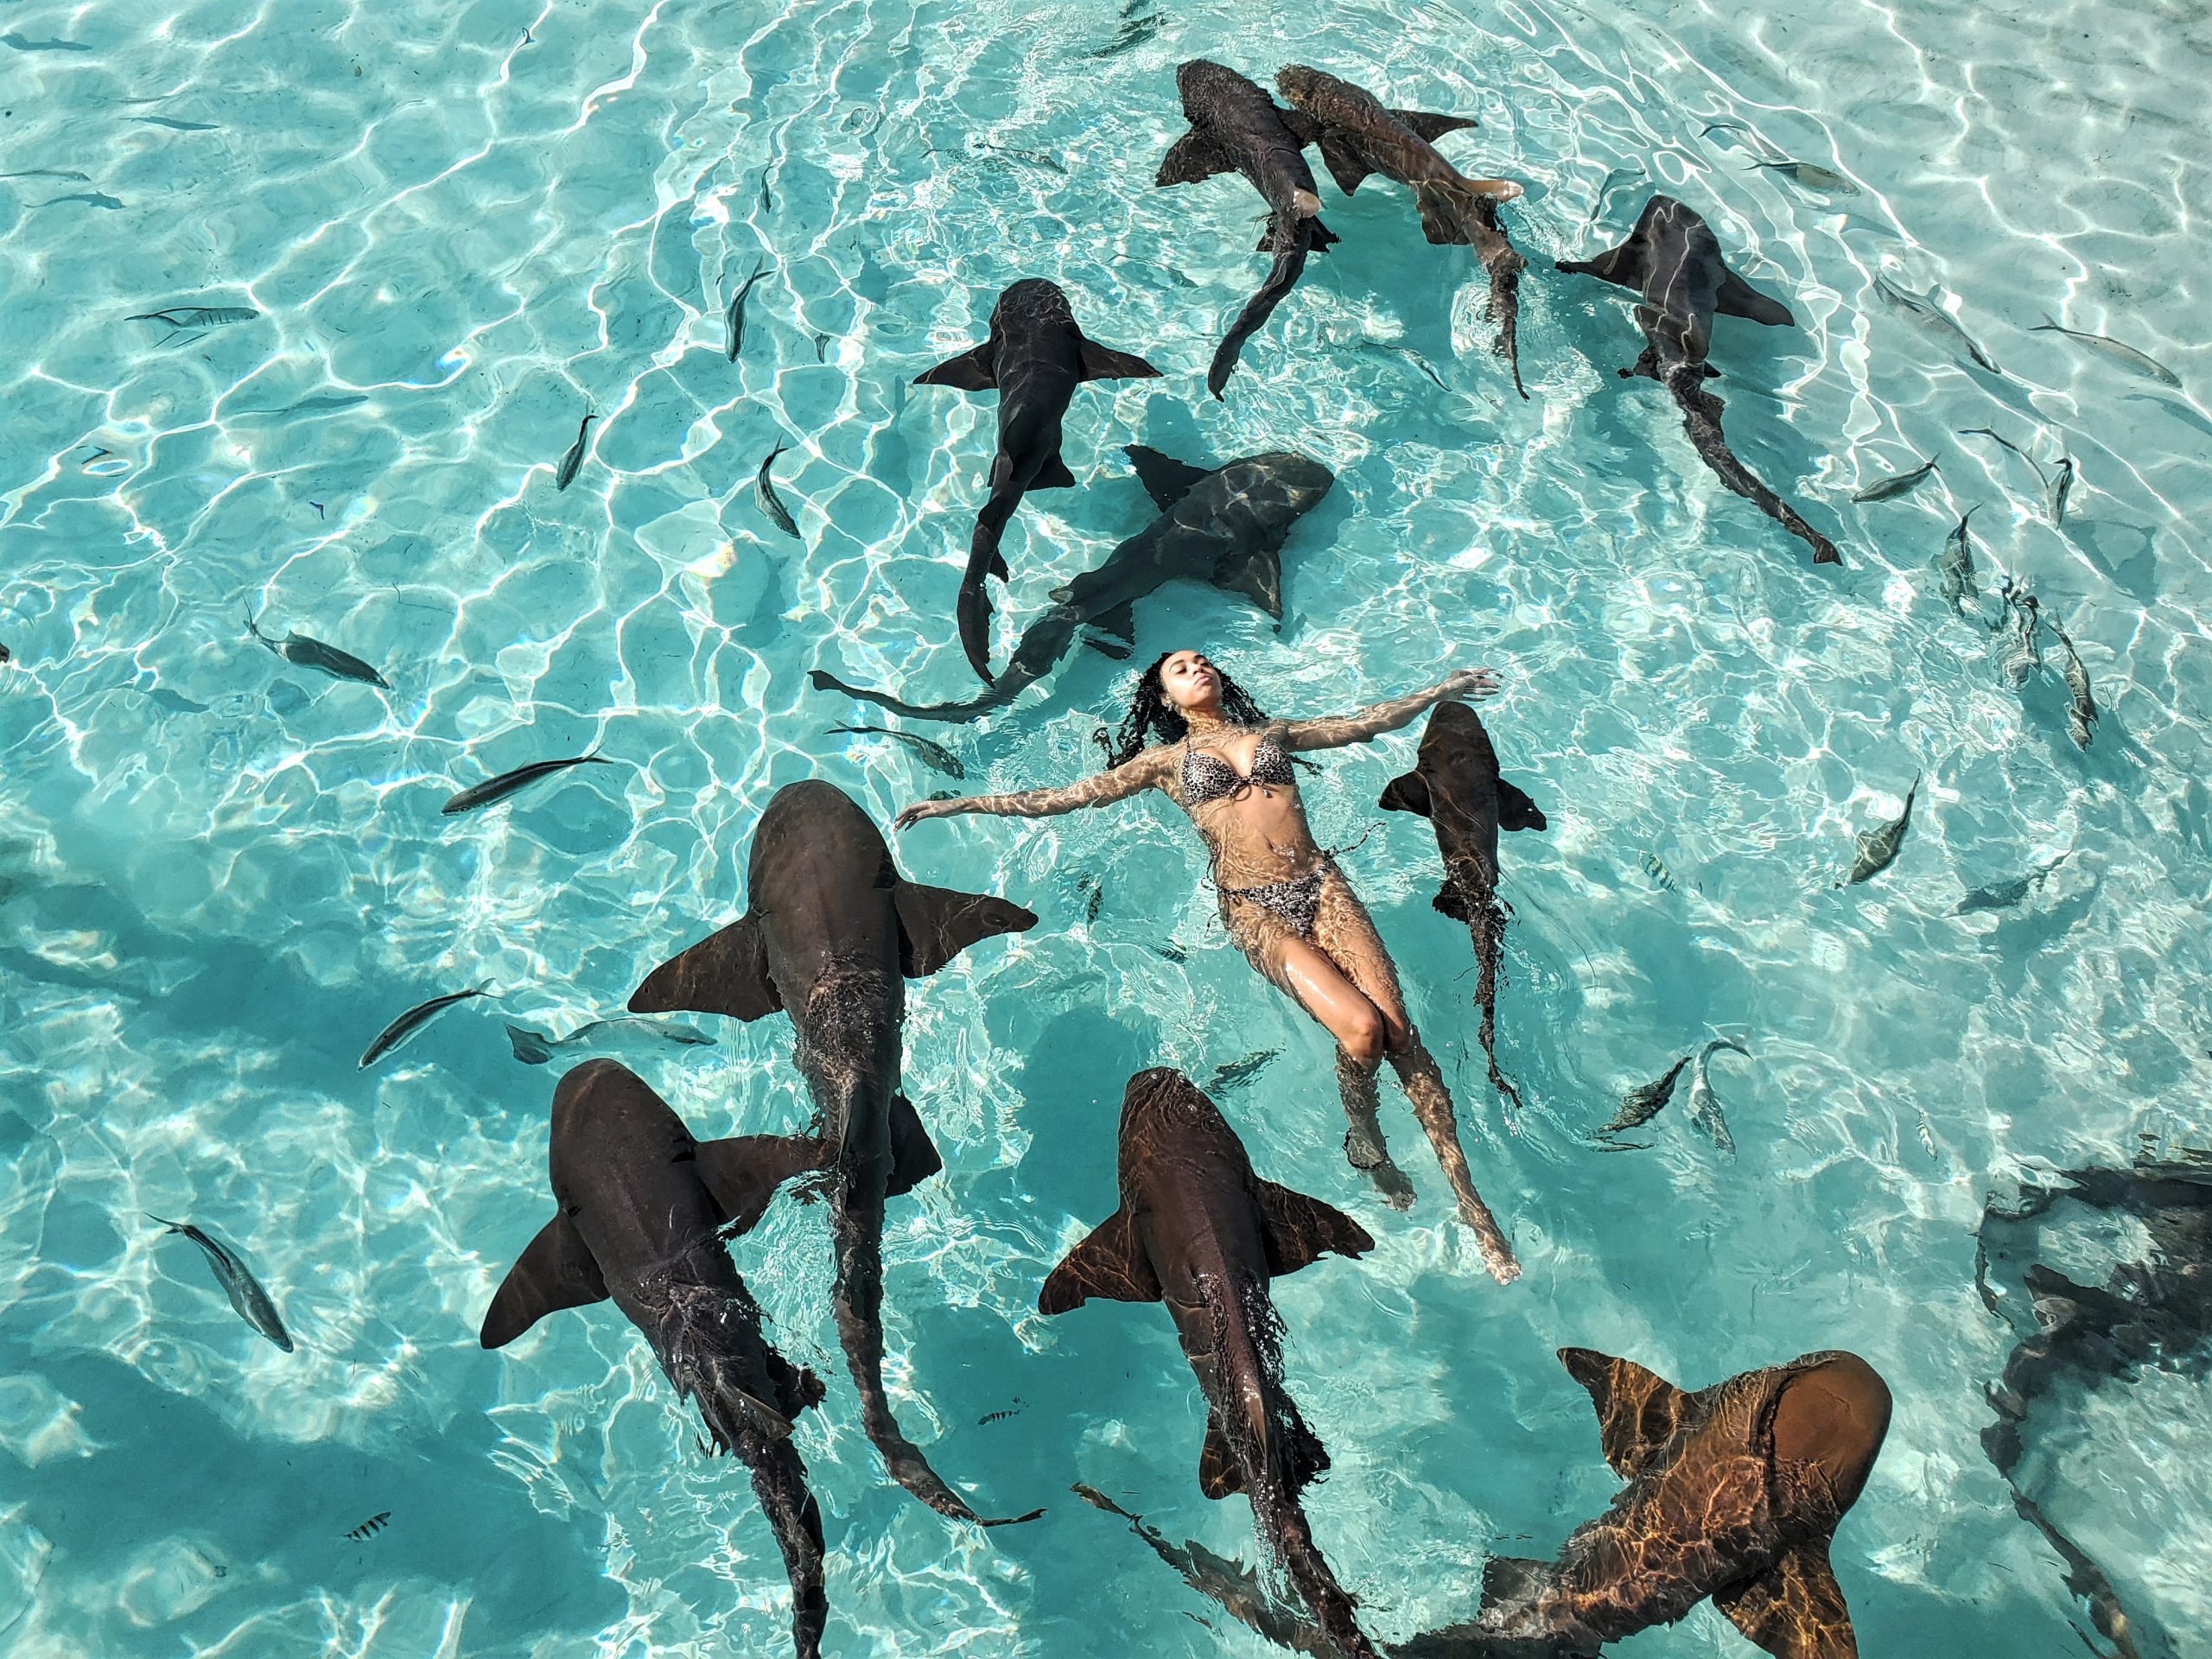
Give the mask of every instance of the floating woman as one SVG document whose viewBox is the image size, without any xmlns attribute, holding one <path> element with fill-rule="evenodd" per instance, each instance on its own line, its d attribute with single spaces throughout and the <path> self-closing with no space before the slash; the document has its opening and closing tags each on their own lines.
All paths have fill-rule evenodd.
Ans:
<svg viewBox="0 0 2212 1659">
<path fill-rule="evenodd" d="M 1498 689 L 1489 670 L 1459 670 L 1433 688 L 1345 716 L 1294 721 L 1271 720 L 1203 653 L 1185 650 L 1164 655 L 1141 676 L 1103 773 L 1064 788 L 922 803 L 906 808 L 896 821 L 901 830 L 925 819 L 967 813 L 1040 818 L 1128 798 L 1148 788 L 1159 788 L 1189 816 L 1206 844 L 1229 936 L 1257 969 L 1327 1029 L 1338 1045 L 1337 1074 L 1349 1121 L 1345 1153 L 1397 1208 L 1411 1203 L 1411 1186 L 1390 1160 L 1377 1120 L 1376 1071 L 1389 1058 L 1433 1147 L 1489 1270 L 1503 1284 L 1520 1273 L 1508 1241 L 1474 1186 L 1458 1136 L 1454 1107 L 1440 1070 L 1408 1019 L 1395 967 L 1366 911 L 1331 854 L 1314 842 L 1293 772 L 1292 753 L 1359 744 L 1406 726 L 1441 700 L 1487 697 Z"/>
</svg>

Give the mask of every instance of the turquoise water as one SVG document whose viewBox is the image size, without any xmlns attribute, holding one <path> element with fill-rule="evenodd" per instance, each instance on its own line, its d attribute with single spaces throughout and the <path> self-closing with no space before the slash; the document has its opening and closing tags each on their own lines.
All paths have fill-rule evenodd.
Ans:
<svg viewBox="0 0 2212 1659">
<path fill-rule="evenodd" d="M 2179 9 L 440 3 L 264 6 L 16 1 L 0 36 L 0 1631 L 22 1655 L 787 1653 L 787 1586 L 741 1471 L 695 1446 L 643 1342 L 609 1310 L 564 1316 L 498 1355 L 475 1344 L 498 1279 L 544 1216 L 546 1106 L 556 1068 L 511 1058 L 502 1018 L 562 1032 L 615 1009 L 645 969 L 735 911 L 753 820 L 774 788 L 820 775 L 880 817 L 946 782 L 884 740 L 824 737 L 830 723 L 883 723 L 804 680 L 817 665 L 914 696 L 971 690 L 950 616 L 990 447 L 991 400 L 908 389 L 913 374 L 981 336 L 994 295 L 1020 275 L 1049 276 L 1093 332 L 1170 372 L 1084 390 L 1067 458 L 1084 487 L 1033 499 L 1007 540 L 1003 626 L 1152 516 L 1118 448 L 1139 440 L 1192 461 L 1287 446 L 1333 467 L 1339 484 L 1285 549 L 1284 628 L 1209 590 L 1178 588 L 1139 606 L 1139 658 L 1196 643 L 1280 713 L 1333 712 L 1490 662 L 1507 772 L 1553 812 L 1509 848 L 1501 1050 L 1531 1109 L 1510 1135 L 1483 1080 L 1465 932 L 1429 910 L 1433 842 L 1418 821 L 1376 813 L 1411 734 L 1328 759 L 1306 787 L 1317 834 L 1350 855 L 1528 1271 L 1501 1290 L 1482 1274 L 1393 1088 L 1385 1113 L 1421 1200 L 1385 1211 L 1344 1166 L 1325 1039 L 1252 978 L 1215 921 L 1188 827 L 1161 802 L 1050 823 L 963 820 L 902 839 L 912 877 L 1008 894 L 1042 915 L 918 986 L 906 1034 L 909 1089 L 949 1164 L 886 1239 L 893 1397 L 940 1470 L 982 1509 L 1051 1506 L 1039 1522 L 985 1535 L 891 1488 L 859 1433 L 829 1314 L 819 1211 L 783 1205 L 738 1253 L 785 1351 L 832 1381 L 798 1431 L 833 1550 L 828 1651 L 976 1656 L 1262 1653 L 1117 1524 L 1067 1493 L 1080 1479 L 1171 1535 L 1253 1558 L 1249 1507 L 1207 1503 L 1193 1478 L 1205 1419 L 1159 1310 L 1098 1306 L 1043 1322 L 1033 1312 L 1045 1272 L 1111 1205 L 1114 1119 L 1123 1078 L 1281 1053 L 1223 1093 L 1261 1171 L 1345 1206 L 1381 1241 L 1367 1260 L 1284 1280 L 1289 1380 L 1336 1466 L 1310 1498 L 1316 1534 L 1378 1637 L 1468 1617 L 1491 1553 L 1546 1553 L 1612 1492 L 1585 1402 L 1550 1356 L 1561 1343 L 1626 1353 L 1686 1383 L 1843 1345 L 1887 1376 L 1897 1411 L 1878 1471 L 1836 1542 L 1837 1567 L 1868 1654 L 2074 1649 L 2063 1575 L 1981 1452 L 1984 1390 L 2014 1335 L 1976 1297 L 1974 1234 L 1986 1191 L 2017 1173 L 2202 1142 L 2211 1047 L 2212 306 L 2202 274 L 2211 161 L 2196 89 L 2212 82 L 2202 18 Z M 1173 67 L 1205 54 L 1262 75 L 1298 60 L 1370 85 L 1394 104 L 1478 115 L 1446 149 L 1524 181 L 1522 326 L 1530 403 L 1511 397 L 1481 321 L 1484 284 L 1464 251 L 1430 248 L 1399 191 L 1322 195 L 1342 238 L 1249 348 L 1224 405 L 1200 378 L 1219 331 L 1256 284 L 1259 201 L 1236 179 L 1157 191 L 1151 175 L 1181 131 Z M 1623 299 L 1548 261 L 1618 239 L 1649 182 L 1710 218 L 1737 266 L 1796 310 L 1795 331 L 1721 323 L 1714 358 L 1737 449 L 1845 547 L 1841 572 L 1716 483 L 1649 383 L 1620 383 L 1638 344 Z M 2145 1613 L 2201 1636 L 2212 1609 L 2204 1385 L 2164 1374 L 2046 1420 L 2047 1505 Z M 1988 634 L 1951 615 L 1932 562 L 1959 514 L 1988 564 L 2030 578 L 2079 646 L 2104 719 L 2085 753 L 2055 672 L 2016 690 Z M 786 1023 L 705 1020 L 717 1046 L 618 1052 L 707 1135 L 803 1121 Z M 973 728 L 928 728 L 963 756 L 964 788 L 1066 782 L 1128 671 L 1086 652 L 1014 709 Z M 1732 1160 L 1675 1105 L 1626 1153 L 1588 1139 L 1626 1090 L 1717 1033 L 1742 1039 L 1713 1073 L 1740 1151 Z M 191 1217 L 240 1249 L 283 1311 L 298 1351 L 281 1354 L 141 1212 Z M 626 764 L 565 774 L 506 808 L 441 818 L 454 790 L 515 765 L 594 745 Z M 1955 296 L 2001 378 L 1913 327 L 1874 293 L 1876 274 Z M 244 630 L 297 628 L 377 664 L 389 695 L 282 664 Z M 1902 856 L 1877 882 L 1840 891 L 1853 836 L 1925 774 Z M 394 1014 L 426 996 L 492 982 L 393 1060 L 354 1063 Z M 1989 426 L 2080 477 L 2061 526 L 2025 463 L 1959 429 Z M 176 339 L 127 317 L 172 303 L 251 306 L 255 320 Z M 1621 1652 L 1742 1654 L 1710 1608 Z M 2148 352 L 2179 391 L 2046 332 L 2044 312 Z M 2010 911 L 1955 916 L 1967 890 L 2066 861 Z M 1867 507 L 1849 494 L 1936 454 L 1941 470 L 1902 499 Z M 722 314 L 763 257 L 741 364 L 725 358 Z M 1796 185 L 1754 159 L 1788 156 L 1843 175 L 1852 194 Z M 754 503 L 768 450 L 804 543 Z M 552 469 L 593 412 L 589 454 L 565 493 Z"/>
</svg>

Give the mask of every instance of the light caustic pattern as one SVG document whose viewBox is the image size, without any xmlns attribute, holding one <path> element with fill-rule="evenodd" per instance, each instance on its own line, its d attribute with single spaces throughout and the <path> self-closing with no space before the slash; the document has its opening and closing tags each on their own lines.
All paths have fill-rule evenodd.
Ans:
<svg viewBox="0 0 2212 1659">
<path fill-rule="evenodd" d="M 1273 710 L 1327 713 L 1494 663 L 1507 684 L 1489 718 L 1550 833 L 1514 837 L 1500 1051 L 1530 1103 L 1510 1135 L 1484 1084 L 1465 931 L 1430 911 L 1434 845 L 1418 821 L 1373 810 L 1409 739 L 1332 757 L 1303 786 L 1395 955 L 1527 1275 L 1510 1291 L 1484 1276 L 1431 1178 L 1410 1215 L 1387 1212 L 1346 1168 L 1325 1039 L 1253 979 L 1214 921 L 1188 828 L 1158 802 L 1049 823 L 962 820 L 903 837 L 910 874 L 1039 910 L 1034 931 L 982 947 L 914 988 L 908 1091 L 931 1122 L 947 1173 L 893 1205 L 887 1239 L 890 1383 L 909 1431 L 982 1509 L 1050 1513 L 985 1538 L 913 1504 L 858 1437 L 818 1210 L 780 1205 L 741 1259 L 776 1340 L 832 1380 L 799 1429 L 832 1543 L 830 1650 L 1089 1656 L 1255 1652 L 1109 1520 L 1065 1495 L 1081 1478 L 1160 1525 L 1251 1557 L 1243 1502 L 1196 1490 L 1203 1409 L 1158 1310 L 1031 1311 L 1045 1271 L 1110 1205 L 1121 1081 L 1171 1063 L 1198 1076 L 1274 1049 L 1224 1100 L 1264 1173 L 1351 1209 L 1382 1242 L 1278 1286 L 1293 1388 L 1336 1461 L 1311 1502 L 1317 1535 L 1379 1637 L 1466 1618 L 1490 1554 L 1547 1551 L 1613 1490 L 1580 1392 L 1550 1357 L 1565 1342 L 1627 1354 L 1694 1384 L 1821 1346 L 1865 1353 L 1889 1377 L 1898 1416 L 1837 1542 L 1867 1650 L 2069 1651 L 2082 1612 L 1981 1452 L 2010 1332 L 1974 1292 L 1985 1193 L 2023 1171 L 2172 1150 L 2205 1135 L 2207 142 L 2202 31 L 2163 12 L 2075 3 L 2023 18 L 1964 6 L 168 4 L 22 0 L 0 37 L 0 1627 L 18 1652 L 770 1652 L 785 1642 L 787 1587 L 741 1472 L 705 1460 L 641 1341 L 607 1310 L 565 1316 L 497 1357 L 474 1333 L 512 1256 L 544 1217 L 545 1103 L 557 1069 L 514 1063 L 499 1020 L 556 1032 L 615 1009 L 653 963 L 735 912 L 751 823 L 776 785 L 836 781 L 883 819 L 945 782 L 804 672 L 938 698 L 970 691 L 952 599 L 982 492 L 992 400 L 913 387 L 914 374 L 981 336 L 993 296 L 1020 275 L 1049 276 L 1092 334 L 1168 372 L 1084 389 L 1067 458 L 1082 486 L 1023 506 L 1005 631 L 1149 519 L 1120 448 L 1140 441 L 1192 462 L 1295 447 L 1339 484 L 1286 548 L 1281 632 L 1239 601 L 1179 587 L 1139 607 L 1139 655 L 1207 646 Z M 1226 321 L 1257 283 L 1260 202 L 1234 177 L 1160 191 L 1174 69 L 1198 54 L 1266 79 L 1288 60 L 1477 117 L 1458 157 L 1525 182 L 1524 404 L 1488 354 L 1484 283 L 1465 251 L 1423 242 L 1403 193 L 1377 181 L 1348 200 L 1323 181 L 1339 245 L 1247 351 L 1228 402 L 1200 378 Z M 1827 570 L 1697 463 L 1616 291 L 1549 269 L 1611 245 L 1654 188 L 1681 195 L 1752 281 L 1787 300 L 1798 327 L 1722 321 L 1714 344 L 1730 433 L 1747 462 L 1844 546 Z M 2113 1387 L 2041 1425 L 2049 1510 L 2167 1630 L 2203 1629 L 2208 1526 L 2167 1473 L 2207 1452 L 2202 1402 L 2173 1378 Z M 1066 782 L 1093 765 L 1127 670 L 1084 652 L 1045 689 L 974 728 L 933 728 L 965 760 L 966 789 Z M 717 1046 L 620 1051 L 706 1136 L 804 1120 L 785 1023 L 704 1020 Z M 2085 753 L 2055 671 L 2016 688 L 1998 640 L 1943 603 L 1934 568 L 1968 506 L 1986 582 L 2032 579 L 2095 687 L 2100 728 Z M 1686 1127 L 1681 1103 L 1609 1154 L 1589 1139 L 1624 1093 L 1717 1034 L 1742 1039 L 1714 1077 L 1738 1147 L 1732 1160 Z M 198 1220 L 269 1284 L 299 1350 L 282 1355 L 230 1314 L 194 1250 L 140 1217 Z M 456 789 L 595 745 L 620 766 L 582 768 L 478 816 L 442 818 Z M 293 630 L 343 646 L 390 681 L 389 694 L 282 663 L 247 635 Z M 1855 834 L 1925 775 L 1898 862 L 1839 892 Z M 490 983 L 391 1061 L 354 1062 L 391 1015 L 438 992 Z M 1874 286 L 1948 297 L 2001 374 L 1917 326 Z M 1738 1653 L 1709 1608 L 1638 1654 Z M 2065 860 L 2013 908 L 1954 914 L 1968 891 Z M 127 318 L 180 304 L 251 307 L 251 321 L 179 331 Z M 2149 353 L 2178 387 L 2050 331 L 2044 315 Z M 1914 493 L 1857 506 L 1853 492 L 1928 454 L 1939 469 Z M 754 493 L 769 451 L 798 543 Z M 739 362 L 725 313 L 759 264 Z M 2062 523 L 2035 469 L 2077 468 Z"/>
</svg>

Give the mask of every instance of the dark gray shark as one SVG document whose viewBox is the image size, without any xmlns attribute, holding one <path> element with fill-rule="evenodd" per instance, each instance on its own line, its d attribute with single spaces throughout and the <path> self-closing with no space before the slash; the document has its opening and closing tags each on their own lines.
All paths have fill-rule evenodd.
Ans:
<svg viewBox="0 0 2212 1659">
<path fill-rule="evenodd" d="M 793 1592 L 793 1639 L 799 1659 L 815 1659 L 826 1618 L 822 1525 L 803 1463 L 791 1440 L 792 1418 L 823 1397 L 820 1380 L 785 1361 L 762 1337 L 763 1315 L 738 1273 L 723 1240 L 757 1224 L 780 1181 L 819 1162 L 819 1144 L 798 1138 L 756 1136 L 696 1142 L 681 1119 L 636 1076 L 612 1060 L 592 1060 L 563 1076 L 553 1097 L 549 1166 L 557 1211 L 523 1252 L 497 1292 L 480 1331 L 485 1349 L 502 1348 L 550 1312 L 610 1300 L 645 1337 L 679 1393 L 694 1400 L 717 1445 L 743 1459 L 785 1559 Z"/>
<path fill-rule="evenodd" d="M 1649 342 L 1632 368 L 1618 372 L 1623 378 L 1649 377 L 1662 384 L 1682 411 L 1687 431 L 1701 458 L 1731 491 L 1750 500 L 1813 549 L 1815 564 L 1841 563 L 1836 547 L 1745 467 L 1728 446 L 1720 424 L 1724 404 L 1703 388 L 1706 379 L 1719 377 L 1707 360 L 1715 314 L 1743 318 L 1770 327 L 1795 326 L 1789 308 L 1755 289 L 1729 269 L 1710 226 L 1697 213 L 1671 196 L 1649 198 L 1627 241 L 1590 261 L 1557 261 L 1560 271 L 1586 274 L 1636 290 L 1642 298 L 1634 314 Z"/>
<path fill-rule="evenodd" d="M 1496 1058 L 1496 990 L 1501 944 L 1508 913 L 1497 897 L 1499 830 L 1548 830 L 1548 819 L 1524 791 L 1501 777 L 1497 754 L 1484 724 L 1471 706 L 1447 701 L 1434 708 L 1421 741 L 1416 767 L 1389 783 L 1377 804 L 1383 810 L 1410 811 L 1428 819 L 1435 834 L 1446 878 L 1433 902 L 1437 911 L 1468 925 L 1478 963 L 1475 1003 L 1482 1014 L 1479 1033 L 1493 1086 L 1511 1112 L 1521 1106 L 1519 1093 L 1501 1071 Z"/>
<path fill-rule="evenodd" d="M 1075 480 L 1061 456 L 1062 423 L 1076 387 L 1089 380 L 1156 377 L 1160 372 L 1140 357 L 1107 348 L 1086 337 L 1076 323 L 1065 293 L 1051 281 L 1026 277 L 1004 289 L 995 305 L 987 340 L 918 377 L 915 384 L 999 391 L 998 444 L 989 478 L 990 493 L 978 516 L 957 604 L 958 634 L 970 665 L 990 684 L 988 637 L 992 607 L 984 583 L 988 575 L 1007 580 L 1010 575 L 1000 550 L 1001 537 L 1027 491 L 1074 486 Z"/>
<path fill-rule="evenodd" d="M 628 1001 L 633 1014 L 690 1009 L 753 1020 L 787 1009 L 796 1031 L 796 1057 L 821 1116 L 835 1255 L 834 1315 L 862 1406 L 864 1427 L 896 1481 L 942 1514 L 989 1525 L 943 1482 L 898 1427 L 882 1383 L 881 1237 L 887 1201 L 942 1169 L 942 1161 L 915 1109 L 900 1090 L 905 978 L 929 976 L 978 939 L 1033 926 L 1035 915 L 1003 899 L 908 883 L 899 876 L 880 830 L 850 798 L 829 784 L 809 780 L 779 790 L 756 827 L 748 869 L 748 912 L 654 970 Z"/>
<path fill-rule="evenodd" d="M 1328 1252 L 1358 1257 L 1374 1243 L 1355 1221 L 1320 1201 L 1256 1178 L 1241 1141 L 1210 1099 L 1179 1071 L 1154 1068 L 1129 1079 L 1119 1128 L 1119 1209 L 1071 1251 L 1046 1280 L 1038 1306 L 1046 1316 L 1065 1313 L 1095 1297 L 1135 1302 L 1164 1301 L 1211 1411 L 1199 1468 L 1200 1486 L 1211 1498 L 1245 1491 L 1261 1536 L 1334 1643 L 1354 1659 L 1376 1659 L 1353 1616 L 1353 1605 L 1316 1545 L 1300 1500 L 1304 1488 L 1329 1465 L 1326 1452 L 1282 1385 L 1279 1323 L 1268 1289 L 1271 1277 L 1297 1271 Z"/>
<path fill-rule="evenodd" d="M 1188 183 L 1232 170 L 1242 175 L 1267 201 L 1271 213 L 1257 249 L 1272 256 L 1273 264 L 1265 283 L 1237 317 L 1218 349 L 1208 372 L 1208 390 L 1219 400 L 1245 343 L 1260 329 L 1299 279 L 1309 253 L 1325 250 L 1339 239 L 1321 224 L 1316 182 L 1303 156 L 1301 138 L 1288 124 L 1288 118 L 1258 85 L 1223 65 L 1198 58 L 1180 65 L 1176 74 L 1182 107 L 1192 129 L 1170 149 L 1154 181 L 1159 188 Z"/>
<path fill-rule="evenodd" d="M 1137 445 L 1126 451 L 1162 514 L 1143 531 L 1118 545 L 1101 566 L 1077 576 L 1057 594 L 1053 607 L 1025 632 L 1007 666 L 987 693 L 963 702 L 918 705 L 850 684 L 819 670 L 808 676 L 814 688 L 845 693 L 911 718 L 952 721 L 970 720 L 1007 705 L 1058 664 L 1084 627 L 1125 642 L 1134 638 L 1133 603 L 1174 579 L 1200 581 L 1249 599 L 1278 622 L 1282 615 L 1280 550 L 1293 525 L 1329 492 L 1335 476 L 1321 464 L 1291 452 L 1273 452 L 1237 460 L 1209 473 Z"/>
</svg>

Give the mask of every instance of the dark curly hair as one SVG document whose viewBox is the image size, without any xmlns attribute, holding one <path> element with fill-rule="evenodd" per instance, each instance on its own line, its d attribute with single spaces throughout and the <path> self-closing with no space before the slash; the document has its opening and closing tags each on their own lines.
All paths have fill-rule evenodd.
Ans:
<svg viewBox="0 0 2212 1659">
<path fill-rule="evenodd" d="M 1129 709 L 1115 735 L 1101 727 L 1094 734 L 1094 740 L 1106 753 L 1108 770 L 1127 763 L 1150 746 L 1155 734 L 1161 743 L 1179 742 L 1188 733 L 1187 721 L 1168 700 L 1164 690 L 1161 671 L 1173 651 L 1156 659 L 1137 679 Z M 1249 728 L 1265 724 L 1268 717 L 1226 671 L 1215 665 L 1221 680 L 1221 699 L 1224 715 L 1234 724 Z"/>
</svg>

